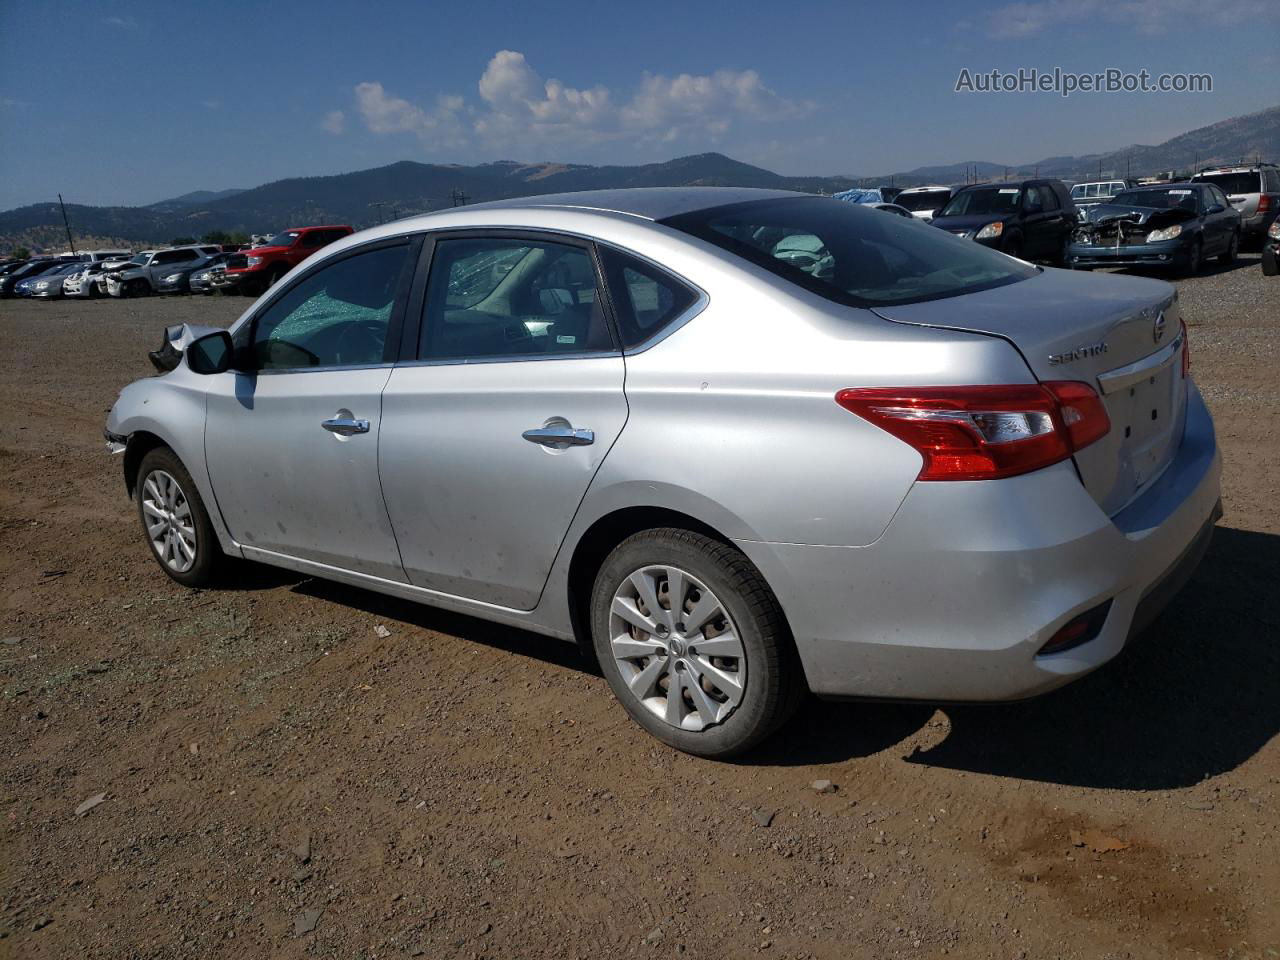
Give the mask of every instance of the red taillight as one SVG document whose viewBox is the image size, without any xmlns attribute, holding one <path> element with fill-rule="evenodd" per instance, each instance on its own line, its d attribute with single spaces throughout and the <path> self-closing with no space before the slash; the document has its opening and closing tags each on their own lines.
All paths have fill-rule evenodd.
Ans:
<svg viewBox="0 0 1280 960">
<path fill-rule="evenodd" d="M 1097 393 L 1086 384 L 1068 380 L 1040 384 L 981 386 L 844 389 L 835 394 L 838 404 L 911 445 L 924 458 L 919 480 L 969 480 L 1002 478 L 1029 472 L 1060 461 L 1107 433 L 1111 423 Z"/>
<path fill-rule="evenodd" d="M 1191 364 L 1191 359 L 1189 345 L 1189 337 L 1185 321 L 1180 321 L 1180 333 L 1182 340 L 1181 374 L 1184 379 L 1189 375 Z"/>
<path fill-rule="evenodd" d="M 1272 199 L 1271 195 L 1263 194 L 1260 195 L 1256 213 L 1260 214 L 1268 212 L 1271 207 Z"/>
</svg>

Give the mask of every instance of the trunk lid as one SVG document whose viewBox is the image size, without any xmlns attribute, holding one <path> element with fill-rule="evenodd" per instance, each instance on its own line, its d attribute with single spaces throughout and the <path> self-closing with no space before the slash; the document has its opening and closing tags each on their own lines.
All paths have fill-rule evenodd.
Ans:
<svg viewBox="0 0 1280 960">
<path fill-rule="evenodd" d="M 1114 515 L 1159 476 L 1175 455 L 1185 419 L 1186 383 L 1180 372 L 1184 344 L 1179 336 L 1181 316 L 1174 289 L 1168 283 L 1152 279 L 1049 269 L 1027 280 L 994 289 L 928 303 L 878 307 L 874 311 L 888 321 L 968 331 L 1003 338 L 1017 349 L 1040 381 L 1083 380 L 1100 393 L 1111 421 L 1110 433 L 1076 454 L 1075 462 L 1085 487 L 1108 515 Z"/>
</svg>

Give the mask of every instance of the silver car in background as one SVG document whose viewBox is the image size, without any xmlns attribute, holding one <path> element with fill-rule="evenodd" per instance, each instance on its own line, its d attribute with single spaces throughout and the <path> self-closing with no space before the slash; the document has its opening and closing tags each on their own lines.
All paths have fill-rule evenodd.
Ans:
<svg viewBox="0 0 1280 960">
<path fill-rule="evenodd" d="M 1106 663 L 1158 613 L 1199 562 L 1219 512 L 1220 460 L 1211 418 L 1189 374 L 1186 333 L 1173 287 L 1159 280 L 1038 268 L 918 222 L 835 200 L 774 191 L 699 188 L 604 191 L 483 204 L 391 223 L 336 242 L 295 269 L 226 331 L 170 327 L 165 346 L 172 371 L 125 387 L 105 427 L 152 552 L 167 575 L 193 587 L 211 582 L 231 557 L 260 561 L 580 643 L 593 652 L 622 706 L 655 737 L 692 754 L 723 757 L 746 750 L 780 726 L 806 690 L 824 697 L 982 701 L 1019 699 L 1053 689 Z"/>
</svg>

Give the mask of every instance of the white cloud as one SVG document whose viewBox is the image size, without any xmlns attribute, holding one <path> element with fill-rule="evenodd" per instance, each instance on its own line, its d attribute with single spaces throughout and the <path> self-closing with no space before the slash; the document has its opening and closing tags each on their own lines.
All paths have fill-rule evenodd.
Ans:
<svg viewBox="0 0 1280 960">
<path fill-rule="evenodd" d="M 988 32 L 996 38 L 1013 38 L 1037 35 L 1052 27 L 1076 23 L 1099 23 L 1127 25 L 1144 34 L 1163 33 L 1174 20 L 1190 22 L 1209 20 L 1223 25 L 1253 22 L 1268 15 L 1267 0 L 1220 0 L 1206 6 L 1199 0 L 1021 0 L 991 10 L 986 16 Z"/>
<path fill-rule="evenodd" d="M 341 135 L 345 130 L 346 115 L 342 110 L 334 110 L 328 112 L 322 120 L 320 124 L 321 128 L 333 135 Z"/>
<path fill-rule="evenodd" d="M 413 132 L 423 139 L 446 145 L 456 142 L 459 136 L 460 124 L 458 116 L 464 105 L 461 97 L 440 95 L 433 110 L 428 111 L 401 98 L 389 96 L 380 83 L 366 82 L 355 85 L 355 96 L 357 109 L 369 130 L 378 134 Z"/>
<path fill-rule="evenodd" d="M 413 133 L 433 147 L 474 143 L 492 147 L 573 146 L 628 139 L 638 141 L 719 140 L 737 124 L 783 120 L 807 114 L 812 104 L 785 99 L 764 85 L 757 71 L 720 69 L 709 75 L 643 75 L 635 93 L 621 101 L 603 84 L 580 89 L 539 75 L 519 51 L 501 50 L 492 57 L 478 81 L 479 104 L 472 106 L 459 96 L 440 96 L 429 109 L 388 93 L 379 82 L 358 83 L 354 91 L 357 110 L 366 127 L 375 134 Z"/>
</svg>

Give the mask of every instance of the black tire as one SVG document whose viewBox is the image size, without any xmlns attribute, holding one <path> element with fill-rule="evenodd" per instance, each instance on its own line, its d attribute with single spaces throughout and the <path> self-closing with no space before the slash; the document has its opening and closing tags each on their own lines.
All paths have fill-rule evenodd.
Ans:
<svg viewBox="0 0 1280 960">
<path fill-rule="evenodd" d="M 130 297 L 137 297 L 146 296 L 151 293 L 151 288 L 147 281 L 140 278 L 129 281 L 126 285 L 124 292 L 125 296 Z"/>
<path fill-rule="evenodd" d="M 1233 231 L 1227 250 L 1219 256 L 1219 263 L 1224 266 L 1231 266 L 1237 261 L 1240 245 L 1240 235 L 1238 231 Z"/>
<path fill-rule="evenodd" d="M 201 587 L 214 584 L 225 567 L 226 557 L 222 552 L 202 498 L 189 473 L 173 450 L 167 447 L 157 447 L 147 452 L 141 459 L 135 479 L 135 493 L 140 521 L 149 552 L 163 571 L 175 581 L 189 587 Z M 148 530 L 148 517 L 145 503 L 150 498 L 146 482 L 157 470 L 166 473 L 176 481 L 183 502 L 189 507 L 191 524 L 194 531 L 195 557 L 189 569 L 179 571 L 164 561 Z"/>
<path fill-rule="evenodd" d="M 1179 271 L 1184 277 L 1192 277 L 1198 273 L 1202 264 L 1202 243 L 1198 238 L 1189 249 L 1185 259 L 1180 266 Z"/>
<path fill-rule="evenodd" d="M 1069 232 L 1064 237 L 1055 258 L 1052 262 L 1054 266 L 1065 268 L 1069 266 L 1069 252 L 1072 238 Z"/>
<path fill-rule="evenodd" d="M 637 533 L 619 544 L 607 557 L 597 573 L 589 607 L 593 644 L 603 673 L 618 700 L 637 723 L 656 738 L 681 751 L 702 757 L 724 759 L 743 753 L 763 741 L 789 719 L 805 694 L 803 676 L 792 638 L 778 602 L 758 571 L 743 554 L 722 542 L 680 528 L 658 528 Z M 615 594 L 631 574 L 648 566 L 675 566 L 701 581 L 720 601 L 736 629 L 746 657 L 747 679 L 739 704 L 723 720 L 696 731 L 674 727 L 648 708 L 629 690 L 611 650 L 610 615 Z"/>
<path fill-rule="evenodd" d="M 1014 235 L 1005 242 L 1002 247 L 1002 251 L 1008 255 L 1019 258 L 1022 258 L 1023 245 L 1020 236 Z"/>
</svg>

